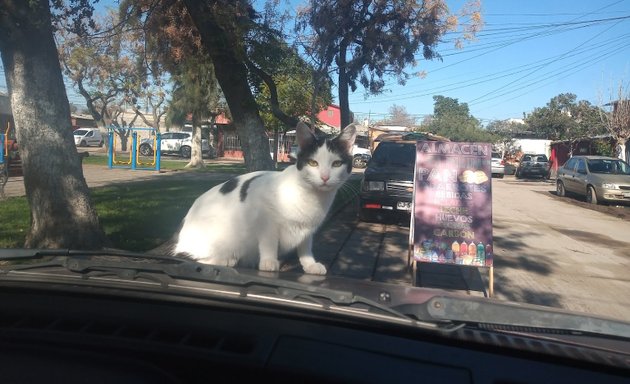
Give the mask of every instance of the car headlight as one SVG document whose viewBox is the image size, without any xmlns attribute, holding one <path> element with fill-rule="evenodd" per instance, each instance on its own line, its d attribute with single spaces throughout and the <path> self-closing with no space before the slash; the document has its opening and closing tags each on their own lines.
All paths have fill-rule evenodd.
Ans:
<svg viewBox="0 0 630 384">
<path fill-rule="evenodd" d="M 365 191 L 384 191 L 385 189 L 385 183 L 382 181 L 365 181 L 363 185 Z"/>
<path fill-rule="evenodd" d="M 611 183 L 602 183 L 602 188 L 607 189 L 619 189 L 618 185 Z"/>
</svg>

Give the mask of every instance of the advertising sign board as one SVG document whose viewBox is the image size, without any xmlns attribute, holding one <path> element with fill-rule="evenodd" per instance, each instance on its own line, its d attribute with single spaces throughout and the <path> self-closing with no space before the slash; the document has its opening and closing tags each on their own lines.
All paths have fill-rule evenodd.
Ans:
<svg viewBox="0 0 630 384">
<path fill-rule="evenodd" d="M 491 159 L 492 145 L 487 143 L 442 142 L 432 141 L 418 141 L 415 170 L 413 214 L 411 228 L 413 255 L 414 261 L 478 267 L 493 267 L 491 173 Z"/>
</svg>

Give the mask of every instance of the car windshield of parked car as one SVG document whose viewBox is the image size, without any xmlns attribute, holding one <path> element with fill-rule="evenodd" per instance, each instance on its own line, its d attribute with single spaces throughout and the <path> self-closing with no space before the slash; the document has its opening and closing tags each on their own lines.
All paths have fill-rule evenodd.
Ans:
<svg viewBox="0 0 630 384">
<path fill-rule="evenodd" d="M 73 134 L 76 136 L 83 136 L 88 132 L 89 132 L 88 130 L 78 129 L 76 130 L 75 130 Z"/>
<path fill-rule="evenodd" d="M 372 158 L 373 162 L 381 166 L 398 166 L 413 167 L 415 161 L 416 149 L 414 144 L 389 142 L 382 142 L 376 149 Z"/>
<path fill-rule="evenodd" d="M 589 171 L 592 173 L 613 174 L 630 175 L 630 166 L 622 160 L 591 159 L 587 161 Z"/>
</svg>

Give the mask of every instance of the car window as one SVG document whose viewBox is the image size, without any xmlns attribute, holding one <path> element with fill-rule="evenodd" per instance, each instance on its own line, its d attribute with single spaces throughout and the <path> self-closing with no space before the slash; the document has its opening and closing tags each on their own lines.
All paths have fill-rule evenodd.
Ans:
<svg viewBox="0 0 630 384">
<path fill-rule="evenodd" d="M 537 156 L 535 161 L 538 162 L 547 162 L 548 160 L 546 156 L 547 155 L 539 155 Z"/>
<path fill-rule="evenodd" d="M 84 136 L 86 134 L 87 130 L 79 129 L 74 131 L 74 135 L 79 136 Z"/>
<path fill-rule="evenodd" d="M 579 173 L 586 173 L 587 169 L 585 160 L 581 158 L 577 160 L 577 162 L 576 171 Z"/>
<path fill-rule="evenodd" d="M 521 161 L 523 162 L 528 161 L 532 161 L 532 160 L 531 156 L 527 155 L 523 156 L 523 157 Z"/>
<path fill-rule="evenodd" d="M 571 158 L 562 166 L 567 170 L 571 170 L 571 171 L 575 170 L 575 167 L 577 160 L 576 158 Z"/>
</svg>

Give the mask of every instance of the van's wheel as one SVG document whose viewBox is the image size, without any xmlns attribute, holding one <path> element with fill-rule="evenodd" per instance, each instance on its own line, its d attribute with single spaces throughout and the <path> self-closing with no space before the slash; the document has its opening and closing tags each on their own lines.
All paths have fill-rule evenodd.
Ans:
<svg viewBox="0 0 630 384">
<path fill-rule="evenodd" d="M 104 143 L 104 142 L 105 141 L 101 140 L 98 145 L 99 147 L 103 147 Z"/>
<path fill-rule="evenodd" d="M 81 148 L 82 147 L 86 147 L 87 145 L 86 141 L 84 140 L 83 139 L 80 143 Z"/>
<path fill-rule="evenodd" d="M 598 204 L 598 199 L 595 190 L 592 186 L 588 186 L 587 190 L 586 201 L 591 204 Z"/>
<path fill-rule="evenodd" d="M 191 156 L 191 147 L 187 146 L 182 146 L 180 150 L 181 156 L 185 158 L 190 158 Z"/>
</svg>

